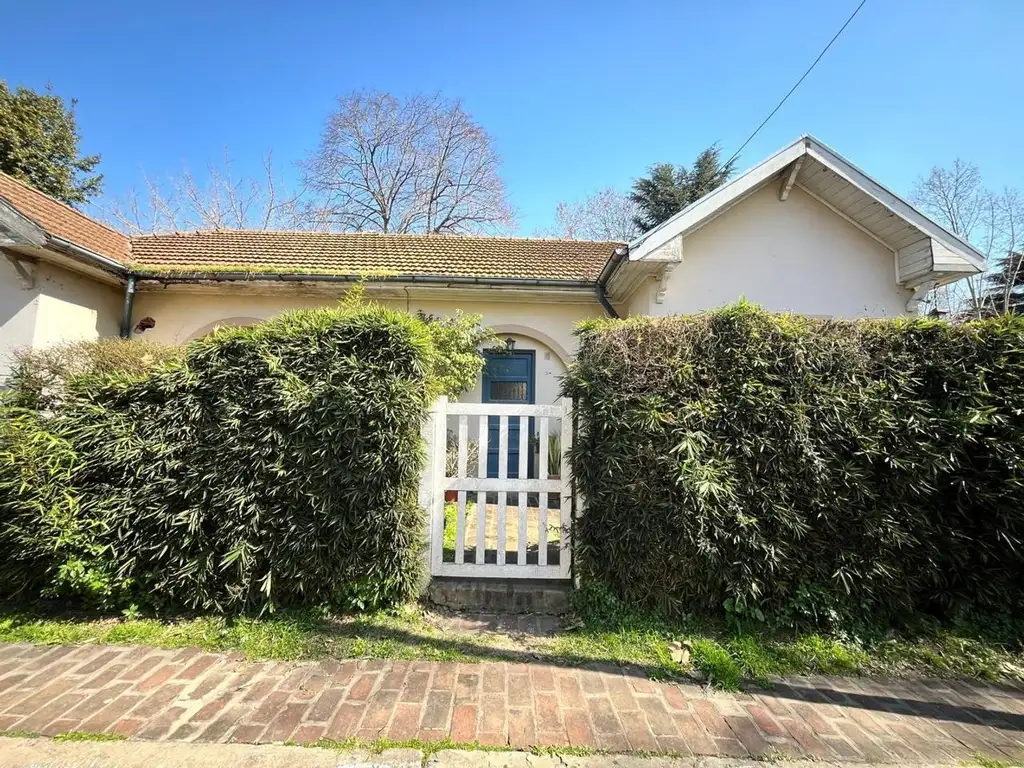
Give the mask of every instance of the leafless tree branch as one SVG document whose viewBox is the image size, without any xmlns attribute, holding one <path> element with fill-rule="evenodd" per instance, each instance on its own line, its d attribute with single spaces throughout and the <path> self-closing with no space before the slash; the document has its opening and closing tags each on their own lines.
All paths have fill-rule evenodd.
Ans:
<svg viewBox="0 0 1024 768">
<path fill-rule="evenodd" d="M 1013 287 L 1018 284 L 1022 269 L 1021 260 L 1012 258 L 1024 245 L 1024 198 L 1018 189 L 1008 188 L 997 194 L 985 189 L 980 172 L 975 165 L 958 158 L 949 168 L 934 167 L 926 177 L 919 178 L 911 192 L 911 202 L 955 234 L 970 242 L 987 257 L 991 268 L 987 274 L 971 276 L 941 288 L 932 301 L 956 316 L 979 317 L 996 312 L 1010 311 Z M 1001 290 L 992 290 L 993 284 L 998 284 Z"/>
<path fill-rule="evenodd" d="M 313 223 L 328 221 L 335 228 L 361 231 L 449 233 L 506 231 L 516 220 L 499 173 L 500 159 L 488 135 L 457 102 L 437 96 L 419 95 L 403 100 L 385 93 L 354 93 L 340 98 L 336 109 L 326 123 L 318 149 L 302 164 L 307 185 L 317 197 L 304 211 Z"/>
<path fill-rule="evenodd" d="M 226 150 L 220 164 L 208 163 L 205 181 L 198 180 L 187 167 L 161 182 L 143 174 L 144 192 L 131 188 L 121 199 L 113 199 L 105 205 L 101 214 L 111 223 L 133 234 L 145 234 L 199 230 L 232 229 L 328 229 L 328 221 L 307 214 L 304 190 L 283 192 L 274 164 L 272 150 L 264 155 L 262 175 L 250 177 L 236 174 L 229 154 Z"/>
<path fill-rule="evenodd" d="M 611 188 L 605 188 L 577 201 L 560 201 L 556 207 L 554 228 L 540 233 L 548 236 L 576 239 L 629 241 L 640 233 L 634 222 L 637 212 L 636 205 L 628 194 L 621 193 Z"/>
</svg>

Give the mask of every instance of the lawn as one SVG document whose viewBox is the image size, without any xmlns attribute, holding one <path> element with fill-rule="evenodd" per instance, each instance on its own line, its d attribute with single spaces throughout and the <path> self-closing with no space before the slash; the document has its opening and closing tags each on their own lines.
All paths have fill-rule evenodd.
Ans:
<svg viewBox="0 0 1024 768">
<path fill-rule="evenodd" d="M 341 618 L 312 610 L 259 619 L 207 617 L 173 619 L 102 617 L 0 608 L 0 642 L 138 644 L 169 648 L 193 646 L 210 651 L 239 651 L 249 659 L 386 658 L 474 662 L 490 660 L 541 661 L 560 664 L 615 663 L 638 665 L 654 677 L 667 678 L 696 673 L 719 688 L 736 689 L 744 679 L 766 684 L 773 676 L 798 674 L 919 676 L 924 675 L 975 677 L 989 679 L 1024 678 L 1024 650 L 1019 643 L 998 642 L 975 629 L 926 626 L 911 636 L 892 636 L 869 642 L 853 638 L 729 628 L 720 622 L 690 620 L 679 626 L 617 606 L 598 608 L 584 606 L 580 617 L 568 621 L 569 629 L 553 637 L 520 637 L 458 633 L 446 629 L 437 616 L 413 604 L 390 611 Z M 688 664 L 673 663 L 670 643 L 681 642 L 689 655 Z"/>
</svg>

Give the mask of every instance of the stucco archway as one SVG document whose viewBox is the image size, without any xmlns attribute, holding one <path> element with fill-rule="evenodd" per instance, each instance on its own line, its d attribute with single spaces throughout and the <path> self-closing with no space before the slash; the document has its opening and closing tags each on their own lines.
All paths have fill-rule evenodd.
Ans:
<svg viewBox="0 0 1024 768">
<path fill-rule="evenodd" d="M 568 366 L 571 358 L 568 352 L 560 343 L 550 336 L 529 326 L 509 324 L 501 324 L 490 327 L 498 338 L 509 334 L 533 339 L 545 345 L 558 357 L 563 366 Z"/>
<path fill-rule="evenodd" d="M 253 317 L 231 317 L 221 319 L 207 324 L 192 333 L 188 336 L 187 341 L 197 340 L 207 335 L 220 327 L 230 327 L 249 326 L 263 321 L 262 319 Z"/>
</svg>

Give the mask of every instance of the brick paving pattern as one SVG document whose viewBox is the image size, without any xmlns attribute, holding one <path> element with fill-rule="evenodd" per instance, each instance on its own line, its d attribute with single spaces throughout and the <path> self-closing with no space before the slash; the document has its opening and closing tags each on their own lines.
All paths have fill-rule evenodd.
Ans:
<svg viewBox="0 0 1024 768">
<path fill-rule="evenodd" d="M 71 731 L 115 733 L 143 740 L 261 743 L 331 739 L 453 740 L 511 747 L 582 745 L 612 751 L 647 751 L 737 757 L 773 755 L 873 762 L 956 762 L 980 753 L 1001 759 L 1024 759 L 1024 684 L 933 680 L 913 681 L 811 677 L 782 679 L 771 689 L 731 694 L 709 691 L 695 684 L 649 681 L 642 670 L 610 667 L 580 669 L 539 664 L 478 663 L 474 664 L 365 660 L 300 663 L 246 662 L 237 655 L 137 647 L 0 645 L 0 731 L 27 731 L 51 735 Z"/>
</svg>

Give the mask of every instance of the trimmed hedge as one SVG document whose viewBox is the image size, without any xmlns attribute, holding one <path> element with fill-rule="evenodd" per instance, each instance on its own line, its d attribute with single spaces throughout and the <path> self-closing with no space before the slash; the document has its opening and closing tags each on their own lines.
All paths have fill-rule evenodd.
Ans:
<svg viewBox="0 0 1024 768">
<path fill-rule="evenodd" d="M 0 595 L 8 596 L 49 594 L 59 582 L 82 580 L 89 568 L 87 562 L 102 565 L 102 547 L 95 544 L 95 528 L 93 522 L 81 515 L 77 496 L 69 486 L 78 459 L 68 441 L 52 434 L 36 413 L 18 408 L 0 409 L 0 554 Z M 109 583 L 109 571 L 97 577 L 103 583 Z"/>
<path fill-rule="evenodd" d="M 608 584 L 621 598 L 669 613 L 719 611 L 786 624 L 838 624 L 877 616 L 895 620 L 920 610 L 948 616 L 967 610 L 1019 610 L 1024 602 L 1024 318 L 1008 317 L 958 325 L 923 318 L 853 322 L 771 314 L 743 302 L 718 311 L 692 316 L 588 322 L 579 328 L 580 350 L 563 387 L 576 400 L 580 431 L 572 455 L 575 478 L 587 504 L 573 542 L 584 575 Z"/>
<path fill-rule="evenodd" d="M 0 453 L 0 541 L 23 541 L 46 525 L 38 511 L 58 491 L 67 491 L 76 508 L 73 528 L 92 533 L 55 552 L 49 564 L 9 555 L 0 571 L 16 572 L 13 562 L 32 562 L 45 576 L 47 594 L 64 594 L 105 605 L 240 613 L 296 605 L 325 605 L 337 608 L 373 607 L 407 598 L 418 586 L 423 519 L 416 500 L 422 456 L 421 425 L 434 394 L 479 370 L 475 348 L 464 349 L 457 328 L 477 325 L 472 316 L 436 323 L 374 305 L 294 312 L 251 328 L 228 328 L 188 345 L 182 360 L 157 364 L 146 370 L 74 377 L 64 383 L 61 402 L 50 418 L 33 417 L 39 429 L 68 447 L 73 467 L 58 479 L 66 467 L 42 465 L 35 481 L 16 492 L 18 466 Z M 10 411 L 8 425 L 26 416 Z M 439 360 L 445 360 L 443 374 L 435 374 Z"/>
<path fill-rule="evenodd" d="M 59 407 L 63 401 L 67 384 L 75 378 L 117 373 L 143 374 L 162 363 L 182 359 L 185 347 L 151 342 L 141 339 L 103 338 L 62 343 L 38 349 L 27 348 L 19 351 L 7 382 L 10 404 L 33 410 L 48 411 Z"/>
</svg>

